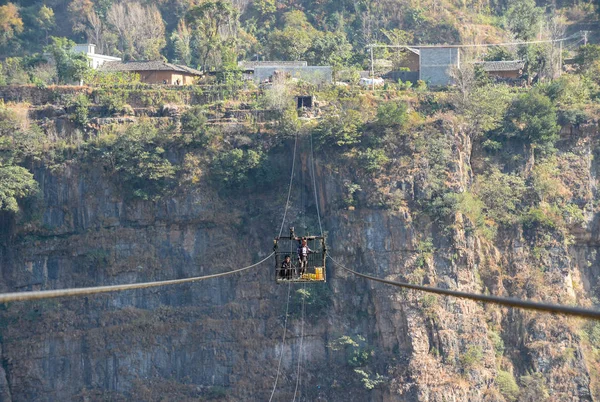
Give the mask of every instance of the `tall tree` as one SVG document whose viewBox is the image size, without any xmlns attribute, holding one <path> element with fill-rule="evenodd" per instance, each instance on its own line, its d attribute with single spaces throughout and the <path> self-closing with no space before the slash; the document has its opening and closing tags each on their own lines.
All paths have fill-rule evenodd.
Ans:
<svg viewBox="0 0 600 402">
<path fill-rule="evenodd" d="M 0 45 L 7 42 L 14 37 L 15 34 L 23 31 L 23 22 L 19 15 L 19 11 L 16 5 L 12 3 L 7 3 L 6 5 L 0 6 Z"/>
<path fill-rule="evenodd" d="M 535 37 L 539 30 L 541 22 L 542 22 L 543 10 L 536 6 L 535 0 L 515 0 L 506 12 L 506 19 L 507 25 L 511 32 L 513 32 L 516 38 L 520 40 L 529 40 Z"/>
<path fill-rule="evenodd" d="M 36 22 L 39 28 L 44 31 L 45 37 L 45 44 L 48 45 L 48 38 L 49 30 L 53 28 L 55 25 L 54 12 L 52 8 L 45 6 L 47 5 L 43 5 L 37 13 Z"/>
<path fill-rule="evenodd" d="M 221 52 L 225 46 L 231 46 L 232 42 L 231 39 L 236 37 L 238 27 L 237 20 L 238 14 L 230 2 L 224 0 L 205 0 L 198 5 L 191 8 L 186 15 L 185 22 L 194 30 L 194 49 L 198 54 L 198 58 L 203 70 L 205 70 L 209 67 L 214 67 L 220 63 Z"/>
<path fill-rule="evenodd" d="M 143 6 L 138 2 L 128 3 L 121 2 L 113 4 L 107 13 L 107 22 L 113 27 L 119 39 L 119 50 L 125 59 L 142 60 L 155 60 L 160 58 L 162 49 L 166 46 L 165 31 L 165 26 L 160 13 L 155 5 Z"/>
<path fill-rule="evenodd" d="M 177 27 L 177 30 L 172 33 L 171 37 L 171 41 L 174 47 L 174 53 L 177 59 L 182 63 L 188 65 L 191 61 L 191 50 L 190 45 L 192 33 L 191 33 L 184 20 L 180 20 Z"/>
</svg>

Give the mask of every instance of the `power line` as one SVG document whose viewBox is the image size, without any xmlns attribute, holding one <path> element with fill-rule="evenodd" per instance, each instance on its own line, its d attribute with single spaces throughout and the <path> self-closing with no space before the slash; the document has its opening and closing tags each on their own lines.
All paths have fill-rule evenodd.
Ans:
<svg viewBox="0 0 600 402">
<path fill-rule="evenodd" d="M 260 265 L 272 257 L 275 253 L 273 252 L 257 263 L 241 268 L 230 271 L 203 276 L 171 280 L 147 282 L 141 283 L 114 285 L 93 287 L 75 288 L 52 290 L 6 293 L 0 295 L 0 303 L 19 301 L 36 300 L 62 297 L 81 296 L 119 291 L 148 288 L 162 286 L 180 284 L 193 282 L 225 276 L 244 271 Z"/>
<path fill-rule="evenodd" d="M 561 314 L 593 319 L 600 320 L 600 311 L 578 307 L 543 303 L 504 297 L 477 294 L 433 287 L 429 287 L 388 280 L 360 273 L 346 267 L 337 261 L 328 253 L 327 256 L 339 267 L 357 276 L 370 280 L 398 287 L 410 289 L 449 296 L 495 304 L 531 310 Z"/>
<path fill-rule="evenodd" d="M 367 48 L 414 48 L 418 49 L 423 48 L 457 48 L 480 47 L 508 46 L 514 46 L 530 44 L 548 43 L 552 43 L 566 41 L 574 38 L 581 35 L 581 31 L 580 33 L 572 35 L 568 37 L 558 39 L 538 40 L 534 41 L 512 42 L 508 42 L 492 44 L 473 44 L 451 45 L 396 45 L 374 44 L 370 44 L 365 47 Z"/>
</svg>

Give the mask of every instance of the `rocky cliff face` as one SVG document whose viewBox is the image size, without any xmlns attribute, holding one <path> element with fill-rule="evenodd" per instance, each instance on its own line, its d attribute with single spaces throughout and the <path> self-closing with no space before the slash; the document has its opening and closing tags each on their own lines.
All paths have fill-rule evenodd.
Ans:
<svg viewBox="0 0 600 402">
<path fill-rule="evenodd" d="M 282 371 L 274 400 L 293 400 L 299 357 L 301 377 L 298 386 L 301 401 L 514 401 L 510 387 L 520 377 L 521 400 L 592 401 L 598 379 L 593 342 L 583 336 L 585 324 L 577 320 L 404 291 L 354 277 L 330 264 L 327 285 L 310 285 L 303 328 L 297 287 L 292 285 L 287 340 L 281 344 L 288 286 L 275 284 L 272 262 L 244 273 L 193 284 L 69 299 L 3 305 L 1 331 L 0 401 L 106 400 L 269 400 L 280 352 L 283 347 Z M 155 202 L 125 199 L 95 162 L 70 163 L 58 170 L 39 165 L 34 172 L 43 194 L 20 220 L 3 215 L 0 268 L 2 292 L 128 283 L 204 275 L 247 265 L 268 255 L 282 217 L 287 177 L 273 182 L 271 189 L 229 195 L 218 192 L 204 180 L 192 189 Z M 555 237 L 541 239 L 522 229 L 500 231 L 493 242 L 477 234 L 462 213 L 456 213 L 450 226 L 441 224 L 419 212 L 413 203 L 426 179 L 427 160 L 410 173 L 389 174 L 390 188 L 398 189 L 404 202 L 394 210 L 357 205 L 346 208 L 344 182 L 353 175 L 347 169 L 330 167 L 324 154 L 317 157 L 317 180 L 322 214 L 331 254 L 348 267 L 389 279 L 406 280 L 466 291 L 485 292 L 583 305 L 596 296 L 599 265 L 596 255 L 598 233 L 595 206 L 588 209 L 585 223 L 572 227 L 573 241 Z M 559 155 L 569 154 L 575 187 L 593 203 L 596 186 L 597 163 L 591 157 L 599 136 L 596 127 L 589 126 L 562 133 L 566 143 Z M 458 188 L 470 185 L 479 154 L 459 124 L 443 120 L 440 130 L 449 151 L 448 185 Z M 316 232 L 316 212 L 305 153 L 298 168 L 289 224 Z M 271 154 L 282 169 L 289 169 L 290 141 Z M 340 347 L 331 346 L 344 337 L 351 339 Z M 543 254 L 539 259 L 532 257 L 533 249 Z"/>
</svg>

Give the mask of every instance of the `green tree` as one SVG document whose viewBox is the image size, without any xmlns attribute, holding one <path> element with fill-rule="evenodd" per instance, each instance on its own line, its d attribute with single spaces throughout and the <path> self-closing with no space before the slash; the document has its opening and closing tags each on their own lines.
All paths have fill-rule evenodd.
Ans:
<svg viewBox="0 0 600 402">
<path fill-rule="evenodd" d="M 383 103 L 378 107 L 377 112 L 377 119 L 376 121 L 377 125 L 384 127 L 399 127 L 403 126 L 406 122 L 408 118 L 407 110 L 407 106 L 405 102 L 396 100 L 394 101 L 390 101 Z"/>
<path fill-rule="evenodd" d="M 231 3 L 225 0 L 204 0 L 198 5 L 191 8 L 187 13 L 185 17 L 185 21 L 194 32 L 195 51 L 199 52 L 199 60 L 204 71 L 211 66 L 216 66 L 222 50 L 227 44 L 228 37 L 223 35 L 222 31 L 227 27 L 237 21 L 238 13 Z M 230 34 L 235 34 L 235 32 L 230 32 Z"/>
<path fill-rule="evenodd" d="M 308 21 L 305 14 L 298 10 L 289 12 L 284 15 L 284 30 L 274 30 L 269 37 L 268 44 L 270 54 L 273 59 L 278 60 L 299 60 L 303 59 L 319 33 Z M 320 52 L 326 46 L 326 42 L 317 46 L 318 48 L 313 50 L 316 52 L 314 57 L 324 57 Z"/>
<path fill-rule="evenodd" d="M 252 150 L 245 151 L 238 148 L 225 152 L 213 161 L 213 172 L 215 179 L 226 187 L 232 187 L 241 186 L 245 184 L 249 177 L 250 172 L 258 167 L 263 159 L 262 153 Z"/>
<path fill-rule="evenodd" d="M 505 399 L 510 402 L 515 402 L 518 398 L 520 389 L 514 377 L 510 372 L 499 370 L 496 377 L 495 382 L 500 392 Z"/>
<path fill-rule="evenodd" d="M 315 130 L 317 140 L 321 145 L 336 146 L 347 146 L 360 143 L 361 135 L 361 130 L 363 123 L 360 113 L 353 110 L 344 110 L 338 115 L 330 115 L 321 120 Z"/>
<path fill-rule="evenodd" d="M 600 45 L 592 44 L 588 44 L 578 48 L 576 57 L 575 57 L 574 61 L 578 64 L 580 71 L 585 72 L 591 69 L 594 64 L 600 60 Z"/>
<path fill-rule="evenodd" d="M 333 33 L 331 32 L 326 32 L 315 36 L 310 47 L 306 52 L 306 58 L 309 63 L 313 65 L 328 65 L 336 67 L 340 67 L 346 64 L 352 54 L 352 46 L 347 42 L 346 35 L 342 32 Z"/>
<path fill-rule="evenodd" d="M 32 174 L 26 169 L 19 166 L 9 165 L 5 165 L 0 162 L 0 210 L 7 211 L 15 213 L 19 211 L 18 200 L 31 195 L 38 191 L 38 186 Z"/>
<path fill-rule="evenodd" d="M 90 68 L 88 59 L 84 54 L 73 52 L 72 50 L 75 45 L 74 42 L 66 38 L 51 37 L 51 44 L 43 49 L 50 54 L 55 61 L 59 83 L 69 83 L 82 80 L 87 75 Z"/>
<path fill-rule="evenodd" d="M 505 127 L 503 132 L 506 137 L 516 137 L 536 146 L 550 150 L 552 149 L 555 142 L 558 138 L 559 127 L 557 123 L 557 116 L 555 108 L 551 101 L 548 97 L 536 90 L 532 90 L 525 94 L 521 95 L 514 100 L 508 109 L 505 118 Z"/>
<path fill-rule="evenodd" d="M 15 4 L 9 2 L 7 4 L 0 6 L 0 44 L 5 44 L 17 34 L 23 31 L 23 22 L 19 14 L 19 10 Z"/>
<path fill-rule="evenodd" d="M 173 44 L 174 49 L 174 53 L 179 62 L 188 66 L 191 62 L 191 50 L 190 43 L 192 35 L 186 24 L 184 20 L 180 20 L 177 27 L 177 30 L 172 33 L 171 37 L 171 41 Z"/>
<path fill-rule="evenodd" d="M 535 0 L 517 0 L 519 1 L 514 1 L 505 14 L 508 28 L 514 33 L 516 38 L 520 40 L 529 40 L 535 36 L 538 33 L 543 14 L 543 10 L 536 6 Z"/>
<path fill-rule="evenodd" d="M 48 45 L 48 34 L 50 30 L 55 26 L 54 12 L 52 8 L 45 6 L 47 5 L 43 5 L 38 12 L 36 18 L 36 23 L 40 29 L 44 32 L 45 36 L 45 44 Z"/>
</svg>

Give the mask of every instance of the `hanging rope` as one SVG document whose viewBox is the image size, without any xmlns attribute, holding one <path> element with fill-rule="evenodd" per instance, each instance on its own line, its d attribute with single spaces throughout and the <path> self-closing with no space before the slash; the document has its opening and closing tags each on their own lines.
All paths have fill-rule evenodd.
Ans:
<svg viewBox="0 0 600 402">
<path fill-rule="evenodd" d="M 320 210 L 318 197 L 317 192 L 316 179 L 316 175 L 314 157 L 313 143 L 312 132 L 310 134 L 310 140 L 311 160 L 311 164 L 309 170 L 312 168 L 312 178 L 314 194 L 315 202 L 317 213 L 318 220 L 320 231 L 320 235 L 323 236 L 323 231 L 322 224 L 320 216 Z"/>
<path fill-rule="evenodd" d="M 286 204 L 282 221 L 278 237 L 281 237 L 283 230 L 284 226 L 289 205 L 290 198 L 291 194 L 293 180 L 295 167 L 296 153 L 298 139 L 298 135 L 296 132 L 295 138 L 293 156 L 292 165 L 289 184 Z"/>
<path fill-rule="evenodd" d="M 119 291 L 148 288 L 161 286 L 172 285 L 194 282 L 225 276 L 244 271 L 260 265 L 272 257 L 275 253 L 273 252 L 257 263 L 241 268 L 225 272 L 203 276 L 180 279 L 129 284 L 114 285 L 93 287 L 76 288 L 53 290 L 7 293 L 0 295 L 0 303 L 63 297 L 82 296 Z"/>
<path fill-rule="evenodd" d="M 305 288 L 305 283 L 303 283 L 302 303 L 301 312 L 301 333 L 299 350 L 298 355 L 298 361 L 296 377 L 296 382 L 293 400 L 295 402 L 300 382 L 301 374 L 302 351 L 303 347 L 304 328 L 305 314 L 305 303 L 306 293 L 304 292 Z"/>
<path fill-rule="evenodd" d="M 286 336 L 287 324 L 289 309 L 289 304 L 291 289 L 291 282 L 288 282 L 287 300 L 286 307 L 282 343 L 278 364 L 276 377 L 274 383 L 274 384 L 269 400 L 271 402 L 275 393 L 277 387 L 278 381 L 280 374 L 281 365 L 285 346 L 285 340 Z"/>
<path fill-rule="evenodd" d="M 485 295 L 432 287 L 411 284 L 407 283 L 388 280 L 360 273 L 346 267 L 337 261 L 327 252 L 327 257 L 336 265 L 346 271 L 363 278 L 374 281 L 398 287 L 410 289 L 460 298 L 467 299 L 506 306 L 538 311 L 595 319 L 600 320 L 600 311 L 578 307 L 543 303 L 504 297 Z"/>
</svg>

